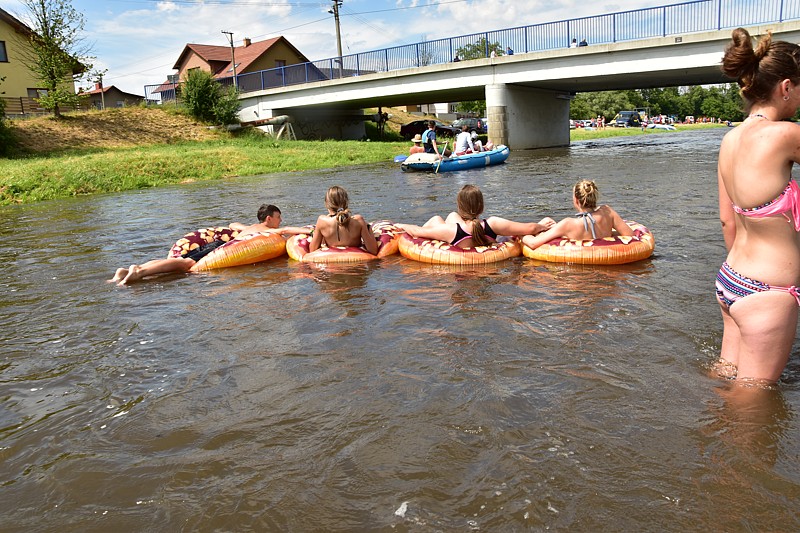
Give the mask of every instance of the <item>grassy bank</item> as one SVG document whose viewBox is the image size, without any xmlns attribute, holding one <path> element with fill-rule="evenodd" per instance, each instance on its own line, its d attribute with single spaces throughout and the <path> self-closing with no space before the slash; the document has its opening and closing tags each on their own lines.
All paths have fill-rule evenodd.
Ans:
<svg viewBox="0 0 800 533">
<path fill-rule="evenodd" d="M 336 142 L 302 141 L 275 141 L 262 137 L 240 137 L 217 140 L 126 148 L 74 151 L 53 155 L 0 161 L 0 205 L 31 202 L 90 193 L 111 192 L 256 174 L 329 168 L 375 162 L 391 162 L 394 156 L 407 151 L 407 143 L 377 143 L 352 141 Z"/>
<path fill-rule="evenodd" d="M 256 133 L 233 135 L 224 131 L 213 130 L 177 112 L 158 108 L 127 108 L 96 112 L 77 113 L 60 120 L 44 118 L 15 122 L 13 127 L 25 156 L 13 159 L 0 159 L 0 205 L 18 204 L 85 194 L 120 191 L 267 173 L 310 170 L 379 162 L 390 163 L 395 155 L 407 153 L 410 144 L 404 141 L 390 142 L 326 141 L 277 141 Z M 680 133 L 659 130 L 608 128 L 604 130 L 571 130 L 571 141 L 590 140 L 615 136 L 669 134 Z M 407 117 L 397 114 L 397 124 L 390 124 L 391 135 Z M 723 126 L 717 125 L 679 126 L 679 130 Z"/>
<path fill-rule="evenodd" d="M 722 128 L 727 127 L 725 124 L 676 124 L 676 131 L 653 129 L 646 129 L 643 131 L 639 128 L 623 128 L 607 127 L 603 129 L 594 129 L 586 130 L 582 128 L 577 128 L 570 131 L 570 140 L 575 141 L 594 140 L 598 139 L 625 136 L 649 135 L 662 134 L 674 134 L 683 131 L 692 131 L 702 129 Z"/>
</svg>

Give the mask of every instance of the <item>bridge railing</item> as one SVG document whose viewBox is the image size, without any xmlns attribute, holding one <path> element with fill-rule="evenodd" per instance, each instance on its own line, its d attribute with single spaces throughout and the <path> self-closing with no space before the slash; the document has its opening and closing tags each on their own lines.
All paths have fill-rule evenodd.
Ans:
<svg viewBox="0 0 800 533">
<path fill-rule="evenodd" d="M 800 0 L 695 0 L 682 3 L 551 22 L 427 41 L 281 67 L 257 72 L 237 75 L 237 82 L 240 92 L 244 93 L 293 85 L 448 63 L 465 50 L 470 51 L 470 59 L 489 56 L 492 48 L 497 48 L 497 55 L 503 55 L 506 47 L 510 47 L 516 54 L 571 47 L 572 40 L 587 40 L 589 46 L 745 26 L 800 19 Z M 159 93 L 158 86 L 145 86 L 145 95 Z M 230 85 L 234 81 L 230 77 L 219 79 L 222 84 Z"/>
</svg>

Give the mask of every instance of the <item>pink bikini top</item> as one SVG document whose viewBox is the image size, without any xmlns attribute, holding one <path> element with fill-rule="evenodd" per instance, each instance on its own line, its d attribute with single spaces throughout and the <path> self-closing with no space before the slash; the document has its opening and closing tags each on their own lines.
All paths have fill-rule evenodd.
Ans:
<svg viewBox="0 0 800 533">
<path fill-rule="evenodd" d="M 758 218 L 762 218 L 779 215 L 783 215 L 790 224 L 793 220 L 796 231 L 800 231 L 800 187 L 792 178 L 782 193 L 775 199 L 763 205 L 753 208 L 743 209 L 732 203 L 735 212 L 744 216 Z M 791 211 L 791 219 L 789 214 Z"/>
</svg>

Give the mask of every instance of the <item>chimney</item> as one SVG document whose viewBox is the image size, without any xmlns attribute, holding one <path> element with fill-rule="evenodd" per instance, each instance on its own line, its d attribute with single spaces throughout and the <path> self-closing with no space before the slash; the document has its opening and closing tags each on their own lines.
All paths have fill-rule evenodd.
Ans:
<svg viewBox="0 0 800 533">
<path fill-rule="evenodd" d="M 245 37 L 243 41 L 244 47 L 249 47 L 251 44 L 251 40 L 249 37 Z"/>
</svg>

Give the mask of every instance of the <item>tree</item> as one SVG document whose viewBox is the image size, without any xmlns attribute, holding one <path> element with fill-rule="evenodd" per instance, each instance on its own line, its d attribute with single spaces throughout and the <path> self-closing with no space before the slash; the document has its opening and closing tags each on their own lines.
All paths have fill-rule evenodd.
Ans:
<svg viewBox="0 0 800 533">
<path fill-rule="evenodd" d="M 498 42 L 488 43 L 487 38 L 481 38 L 475 43 L 465 45 L 456 49 L 456 52 L 461 60 L 467 60 L 489 57 L 493 50 L 497 55 L 503 55 L 503 49 Z"/>
<path fill-rule="evenodd" d="M 0 156 L 9 154 L 14 144 L 13 134 L 6 120 L 5 113 L 5 101 L 0 97 Z M 5 77 L 0 77 L 0 84 L 5 81 Z M 0 91 L 0 95 L 5 94 L 5 91 Z"/>
<path fill-rule="evenodd" d="M 75 93 L 74 84 L 77 75 L 89 69 L 89 48 L 83 45 L 82 35 L 85 23 L 83 15 L 74 8 L 68 0 L 21 0 L 29 11 L 33 33 L 30 37 L 32 51 L 28 61 L 29 67 L 42 84 L 45 91 L 38 99 L 41 106 L 53 111 L 55 117 L 60 117 L 60 107 L 75 107 L 82 97 Z"/>
<path fill-rule="evenodd" d="M 194 69 L 189 71 L 182 89 L 184 104 L 189 113 L 194 117 L 205 122 L 215 122 L 219 124 L 229 124 L 238 122 L 237 112 L 239 108 L 238 93 L 233 87 L 223 89 L 210 72 L 198 69 Z"/>
</svg>

